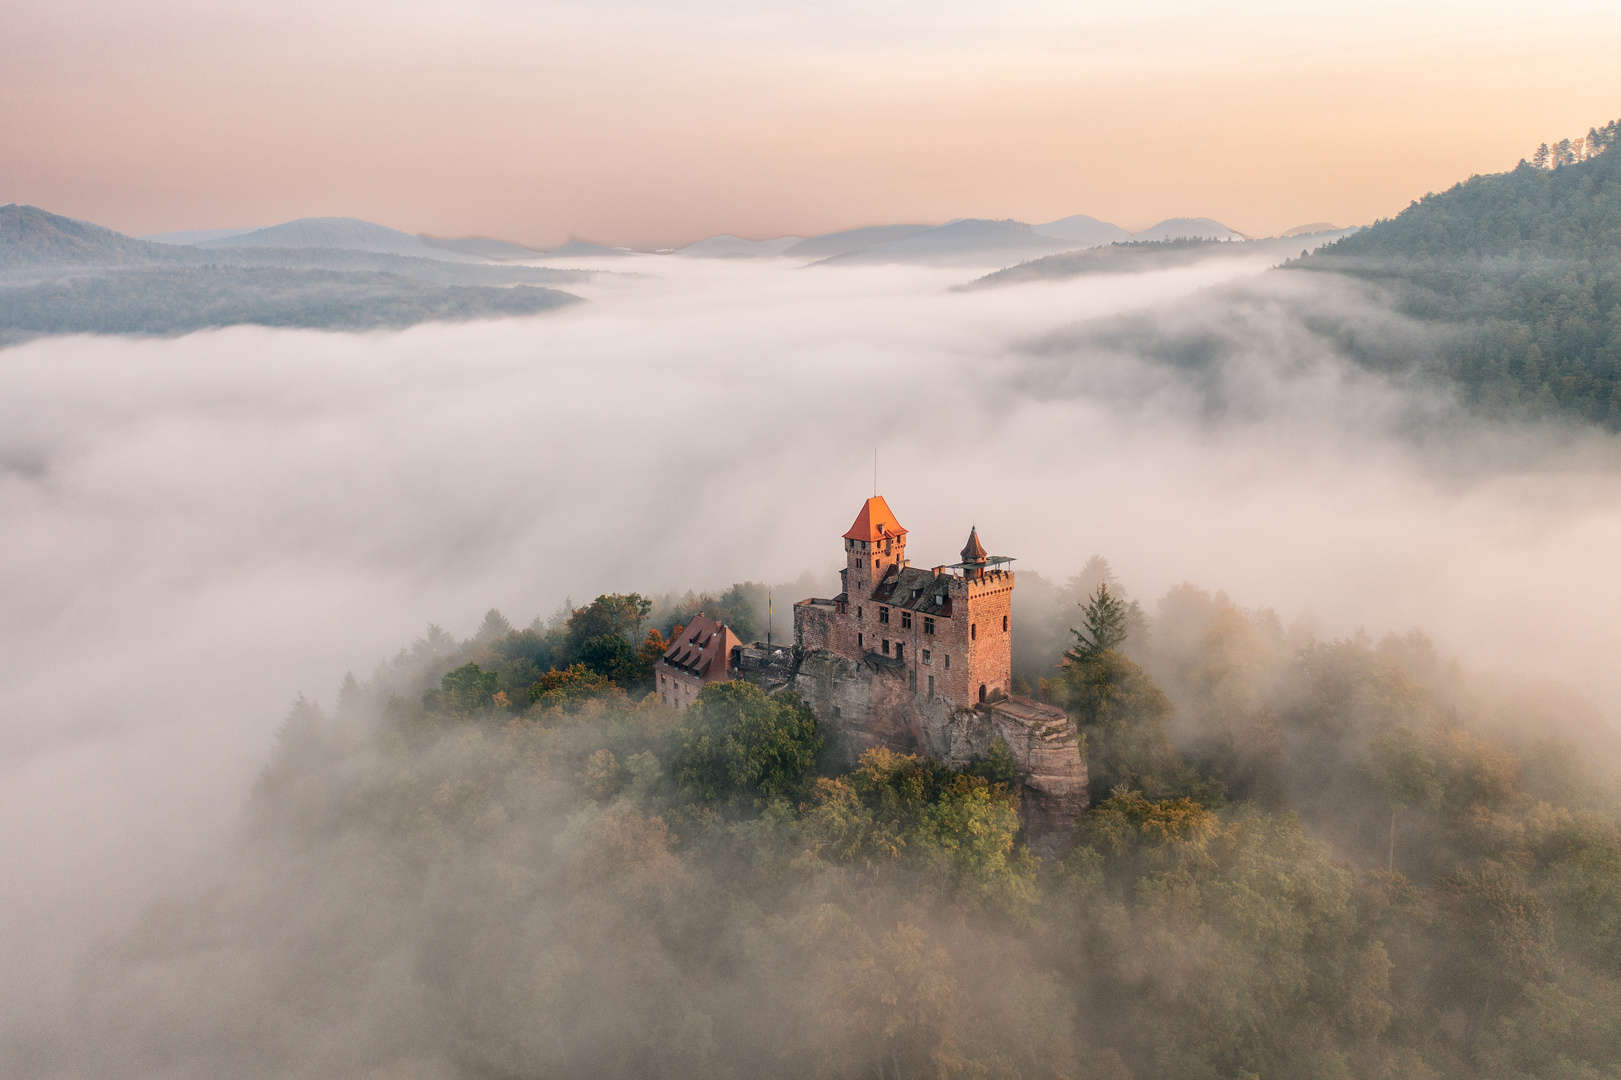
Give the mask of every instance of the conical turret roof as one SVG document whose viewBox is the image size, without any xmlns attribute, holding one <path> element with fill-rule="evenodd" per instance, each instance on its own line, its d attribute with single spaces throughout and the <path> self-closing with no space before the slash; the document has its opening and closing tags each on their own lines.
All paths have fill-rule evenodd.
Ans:
<svg viewBox="0 0 1621 1080">
<path fill-rule="evenodd" d="M 972 527 L 967 543 L 961 553 L 963 563 L 972 563 L 983 562 L 987 557 L 987 552 L 980 542 L 977 536 L 977 527 Z"/>
</svg>

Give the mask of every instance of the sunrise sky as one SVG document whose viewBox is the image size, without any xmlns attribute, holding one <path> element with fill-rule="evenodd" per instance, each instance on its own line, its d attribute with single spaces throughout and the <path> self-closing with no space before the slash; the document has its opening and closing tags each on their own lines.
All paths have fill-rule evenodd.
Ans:
<svg viewBox="0 0 1621 1080">
<path fill-rule="evenodd" d="M 1621 4 L 1575 0 L 1540 3 L 1279 3 L 969 3 L 962 0 L 742 0 L 542 2 L 519 0 L 290 0 L 272 5 L 193 0 L 9 0 L 0 42 L 0 202 L 27 202 L 131 232 L 269 224 L 301 216 L 353 215 L 415 232 L 492 235 L 543 246 L 573 237 L 640 246 L 678 245 L 721 231 L 758 238 L 882 223 L 973 216 L 1041 221 L 1082 212 L 1138 229 L 1168 216 L 1206 215 L 1257 236 L 1311 221 L 1365 223 L 1470 173 L 1505 170 L 1542 140 L 1576 135 L 1621 114 Z"/>
</svg>

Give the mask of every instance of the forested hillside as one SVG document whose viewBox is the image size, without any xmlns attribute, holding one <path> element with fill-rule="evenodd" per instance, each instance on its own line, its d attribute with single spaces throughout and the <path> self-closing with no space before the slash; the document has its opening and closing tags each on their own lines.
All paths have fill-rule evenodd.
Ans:
<svg viewBox="0 0 1621 1080">
<path fill-rule="evenodd" d="M 47 334 L 78 333 L 164 335 L 242 324 L 351 330 L 405 327 L 429 320 L 453 320 L 538 314 L 579 300 L 569 293 L 543 287 L 433 286 L 397 274 L 272 268 L 191 267 L 159 269 L 144 268 L 65 278 L 37 285 L 0 287 L 0 346 Z"/>
<path fill-rule="evenodd" d="M 1416 353 L 1379 348 L 1377 334 L 1337 333 L 1348 353 L 1369 366 L 1392 371 L 1414 371 L 1455 384 L 1474 408 L 1493 416 L 1578 418 L 1621 431 L 1621 155 L 1613 151 L 1618 125 L 1614 122 L 1586 137 L 1587 159 L 1555 154 L 1552 169 L 1525 162 L 1509 173 L 1473 177 L 1442 193 L 1426 195 L 1401 213 L 1290 264 L 1294 270 L 1344 273 L 1381 286 L 1399 310 L 1440 329 L 1437 347 Z"/>
<path fill-rule="evenodd" d="M 363 681 L 346 680 L 332 712 L 300 700 L 249 803 L 237 844 L 217 885 L 169 901 L 97 949 L 79 976 L 79 1006 L 51 1041 L 12 1048 L 13 1064 L 44 1060 L 52 1046 L 79 1070 L 112 1074 L 688 1077 L 1599 1078 L 1621 1061 L 1621 841 L 1614 737 L 1590 708 L 1553 690 L 1467 676 L 1421 637 L 1322 641 L 1187 585 L 1142 612 L 1107 592 L 1112 577 L 1101 561 L 1055 595 L 1091 587 L 1084 610 L 1066 598 L 1069 653 L 1040 686 L 1085 735 L 1096 801 L 1061 857 L 1036 859 L 1019 829 L 1015 779 L 998 751 L 963 772 L 879 750 L 845 766 L 797 698 L 736 683 L 710 687 L 680 715 L 641 693 L 680 602 L 616 594 L 518 630 L 494 611 L 466 642 L 435 629 Z M 696 601 L 752 609 L 758 585 Z"/>
<path fill-rule="evenodd" d="M 404 327 L 424 321 L 535 314 L 579 300 L 574 296 L 545 286 L 587 280 L 585 273 L 538 267 L 462 263 L 376 252 L 324 248 L 228 247 L 206 249 L 148 242 L 33 207 L 11 204 L 0 208 L 0 346 L 60 333 L 177 334 L 204 328 L 242 324 L 351 330 Z"/>
<path fill-rule="evenodd" d="M 1120 241 L 1112 244 L 1046 256 L 993 272 L 957 288 L 962 291 L 1045 280 L 1061 280 L 1085 275 L 1139 273 L 1189 266 L 1216 258 L 1274 257 L 1278 259 L 1301 252 L 1303 248 L 1326 242 L 1342 235 L 1349 230 L 1335 230 L 1322 234 L 1306 234 L 1285 238 L 1227 241 L 1204 239 L 1180 239 L 1149 241 Z"/>
</svg>

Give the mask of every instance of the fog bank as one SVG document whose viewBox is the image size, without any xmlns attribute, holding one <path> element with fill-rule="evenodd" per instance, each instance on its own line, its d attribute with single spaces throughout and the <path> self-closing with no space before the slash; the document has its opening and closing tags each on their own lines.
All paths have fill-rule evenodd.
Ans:
<svg viewBox="0 0 1621 1080">
<path fill-rule="evenodd" d="M 1285 317 L 1278 295 L 1334 283 L 1257 283 L 1243 305 L 1194 293 L 1261 268 L 1227 262 L 1127 278 L 1093 278 L 965 294 L 945 291 L 971 274 L 899 268 L 816 270 L 721 261 L 641 260 L 646 277 L 603 280 L 580 290 L 592 303 L 543 317 L 350 336 L 240 328 L 163 341 L 61 337 L 0 353 L 0 704 L 1 1011 L 24 1017 L 54 1008 L 78 950 L 225 836 L 290 698 L 300 692 L 328 700 L 346 669 L 363 674 L 434 621 L 465 635 L 492 605 L 518 624 L 603 591 L 684 589 L 832 571 L 839 537 L 870 488 L 876 446 L 880 488 L 908 530 L 917 565 L 953 561 L 972 523 L 993 551 L 1060 578 L 1102 552 L 1135 596 L 1150 600 L 1185 578 L 1314 623 L 1323 635 L 1423 628 L 1467 665 L 1530 672 L 1566 681 L 1615 714 L 1621 682 L 1610 655 L 1621 623 L 1621 472 L 1610 442 L 1580 435 L 1483 429 L 1456 415 L 1446 398 L 1397 388 L 1343 365 Z M 1068 329 L 1077 322 L 1192 298 L 1160 320 L 1234 319 L 1241 347 L 1213 368 L 1188 369 Z"/>
</svg>

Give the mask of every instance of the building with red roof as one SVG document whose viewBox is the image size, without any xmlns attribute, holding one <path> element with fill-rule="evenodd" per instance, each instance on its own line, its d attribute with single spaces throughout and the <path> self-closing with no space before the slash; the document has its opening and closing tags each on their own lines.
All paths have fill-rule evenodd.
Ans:
<svg viewBox="0 0 1621 1080">
<path fill-rule="evenodd" d="M 655 666 L 656 689 L 663 701 L 679 709 L 685 709 L 708 683 L 729 681 L 733 676 L 734 651 L 741 646 L 741 641 L 729 627 L 699 613 L 679 632 Z"/>
</svg>

